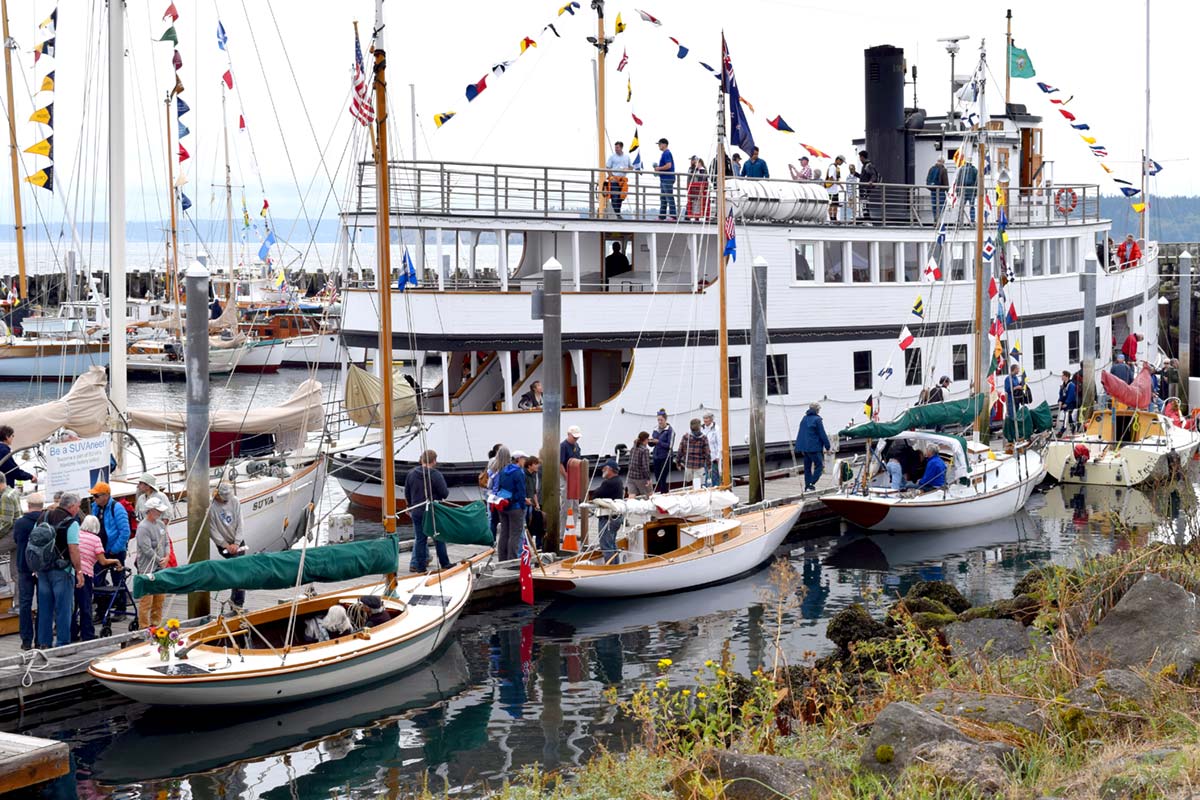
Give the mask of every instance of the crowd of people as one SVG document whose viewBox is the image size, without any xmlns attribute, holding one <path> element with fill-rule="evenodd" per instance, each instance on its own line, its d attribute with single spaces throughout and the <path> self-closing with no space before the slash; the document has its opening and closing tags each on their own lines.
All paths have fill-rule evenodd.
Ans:
<svg viewBox="0 0 1200 800">
<path fill-rule="evenodd" d="M 129 571 L 149 575 L 178 563 L 167 529 L 172 504 L 152 473 L 141 474 L 131 497 L 115 497 L 110 483 L 98 480 L 86 493 L 58 492 L 50 499 L 41 491 L 24 492 L 27 483 L 34 489 L 35 476 L 19 468 L 11 456 L 12 428 L 0 425 L 0 555 L 10 555 L 21 650 L 45 649 L 97 638 L 97 622 L 110 626 L 115 619 L 131 619 Z M 230 483 L 222 482 L 216 487 L 210 508 L 209 533 L 217 552 L 226 559 L 245 554 L 240 504 Z M 164 595 L 147 595 L 136 602 L 136 621 L 142 627 L 162 624 Z M 230 599 L 238 608 L 245 603 L 244 592 L 234 591 Z"/>
<path fill-rule="evenodd" d="M 808 155 L 799 158 L 799 167 L 789 163 L 789 178 L 798 181 L 820 181 L 828 194 L 830 203 L 829 217 L 831 221 L 878 220 L 881 213 L 880 174 L 866 151 L 858 153 L 859 165 L 848 164 L 844 155 L 835 156 L 824 170 L 812 164 Z M 711 221 L 714 213 L 713 195 L 717 170 L 717 158 L 711 158 L 706 166 L 704 157 L 694 154 L 689 157 L 686 166 L 675 158 L 671 151 L 668 138 L 658 139 L 659 157 L 650 167 L 659 177 L 659 206 L 657 219 L 661 221 Z M 602 189 L 608 210 L 621 219 L 629 190 L 629 173 L 637 170 L 622 141 L 617 141 L 606 161 Z M 745 161 L 739 152 L 724 158 L 725 178 L 752 179 L 771 179 L 770 167 L 757 146 L 753 148 Z M 680 216 L 677 198 L 680 177 L 684 180 L 684 214 Z M 969 194 L 975 192 L 973 178 Z"/>
</svg>

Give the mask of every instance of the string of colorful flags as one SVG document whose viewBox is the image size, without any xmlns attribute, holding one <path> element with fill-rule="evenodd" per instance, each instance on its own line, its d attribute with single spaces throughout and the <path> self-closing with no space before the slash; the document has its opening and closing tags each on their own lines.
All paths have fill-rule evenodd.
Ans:
<svg viewBox="0 0 1200 800">
<path fill-rule="evenodd" d="M 34 144 L 27 148 L 22 152 L 47 158 L 50 163 L 25 178 L 26 182 L 53 192 L 54 168 L 54 102 L 56 73 L 52 66 L 43 76 L 36 93 L 46 95 L 34 105 L 42 104 L 31 114 L 30 121 L 49 128 L 49 133 Z M 58 8 L 56 7 L 46 19 L 39 24 L 39 29 L 47 37 L 33 50 L 35 69 L 43 54 L 53 60 L 55 56 Z"/>
<path fill-rule="evenodd" d="M 179 48 L 179 39 L 175 26 L 180 16 L 175 4 L 171 1 L 162 17 L 163 21 L 170 20 L 170 25 L 158 40 L 160 42 L 171 42 L 173 49 L 171 62 L 175 73 L 175 84 L 168 101 L 174 98 L 176 107 L 177 139 L 177 160 L 178 168 L 172 189 L 174 202 L 178 202 L 183 212 L 187 212 L 193 203 L 183 190 L 188 181 L 183 165 L 191 157 L 183 141 L 191 132 L 181 118 L 191 110 L 180 95 L 185 91 L 180 75 L 183 63 Z"/>
<path fill-rule="evenodd" d="M 1089 123 L 1080 121 L 1076 115 L 1065 107 L 1076 97 L 1072 95 L 1064 99 L 1052 95 L 1061 94 L 1061 89 L 1040 81 L 1036 84 L 1046 98 L 1088 147 L 1091 154 L 1099 159 L 1107 158 L 1109 154 L 1107 148 L 1098 142 L 1098 138 L 1092 135 Z M 1100 165 L 1124 196 L 1132 200 L 1131 206 L 1136 213 L 1142 213 L 1146 207 L 1145 199 L 1133 200 L 1143 192 L 1130 181 L 1114 176 L 1114 170 L 1101 160 Z M 1146 153 L 1146 163 L 1142 166 L 1149 176 L 1157 175 L 1162 169 L 1161 165 L 1154 161 Z"/>
<path fill-rule="evenodd" d="M 473 101 L 489 88 L 489 80 L 493 84 L 506 73 L 509 68 L 516 62 L 516 58 L 497 62 L 478 80 L 466 86 L 465 95 L 468 103 Z M 517 59 L 533 48 L 538 48 L 538 42 L 530 36 L 525 36 L 518 44 Z M 581 7 L 579 2 L 573 0 L 558 8 L 556 17 L 567 15 L 573 17 Z M 435 126 L 439 128 L 456 116 L 457 112 L 451 109 L 434 115 Z M 554 20 L 542 27 L 542 33 L 550 32 L 556 38 L 563 38 Z"/>
</svg>

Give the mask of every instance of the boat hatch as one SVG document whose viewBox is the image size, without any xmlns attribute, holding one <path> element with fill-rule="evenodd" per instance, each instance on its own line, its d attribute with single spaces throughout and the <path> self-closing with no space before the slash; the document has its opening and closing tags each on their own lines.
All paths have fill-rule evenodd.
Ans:
<svg viewBox="0 0 1200 800">
<path fill-rule="evenodd" d="M 708 521 L 703 523 L 688 525 L 685 529 L 686 533 L 698 540 L 710 540 L 714 543 L 721 541 L 740 527 L 740 523 L 733 518 Z"/>
<path fill-rule="evenodd" d="M 644 528 L 645 541 L 644 546 L 644 554 L 654 556 L 662 556 L 679 548 L 679 533 L 680 521 L 676 519 L 649 521 Z"/>
</svg>

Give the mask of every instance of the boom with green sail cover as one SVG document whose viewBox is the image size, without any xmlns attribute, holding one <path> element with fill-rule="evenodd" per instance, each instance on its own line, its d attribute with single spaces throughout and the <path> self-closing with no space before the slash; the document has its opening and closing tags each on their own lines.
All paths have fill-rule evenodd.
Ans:
<svg viewBox="0 0 1200 800">
<path fill-rule="evenodd" d="M 873 422 L 841 430 L 838 435 L 844 438 L 867 439 L 884 439 L 892 437 L 901 432 L 914 429 L 931 429 L 941 426 L 961 425 L 965 428 L 973 424 L 978 414 L 988 406 L 986 394 L 980 393 L 969 399 L 916 406 L 905 411 L 901 416 L 890 422 Z"/>
<path fill-rule="evenodd" d="M 205 561 L 162 570 L 154 574 L 134 576 L 133 593 L 135 598 L 153 594 L 176 594 L 242 589 L 253 590 L 290 588 L 306 583 L 350 580 L 367 576 L 395 573 L 398 567 L 398 540 L 396 536 L 388 536 L 380 539 L 316 547 L 303 551 L 297 550 L 249 555 L 221 561 Z"/>
</svg>

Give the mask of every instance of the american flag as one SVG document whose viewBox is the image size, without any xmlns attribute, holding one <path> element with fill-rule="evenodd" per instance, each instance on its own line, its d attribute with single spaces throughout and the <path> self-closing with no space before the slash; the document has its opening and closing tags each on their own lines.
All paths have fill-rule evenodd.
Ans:
<svg viewBox="0 0 1200 800">
<path fill-rule="evenodd" d="M 336 275 L 330 274 L 328 277 L 322 293 L 328 297 L 331 302 L 336 301 L 338 295 Z"/>
<path fill-rule="evenodd" d="M 734 218 L 733 210 L 730 209 L 724 222 L 724 234 L 726 241 L 723 256 L 732 258 L 736 262 L 736 242 Z"/>
<path fill-rule="evenodd" d="M 353 94 L 349 111 L 352 116 L 364 126 L 371 124 L 374 120 L 374 110 L 370 96 L 370 87 L 364 65 L 360 42 L 356 33 L 355 42 L 355 62 L 353 74 Z"/>
</svg>

